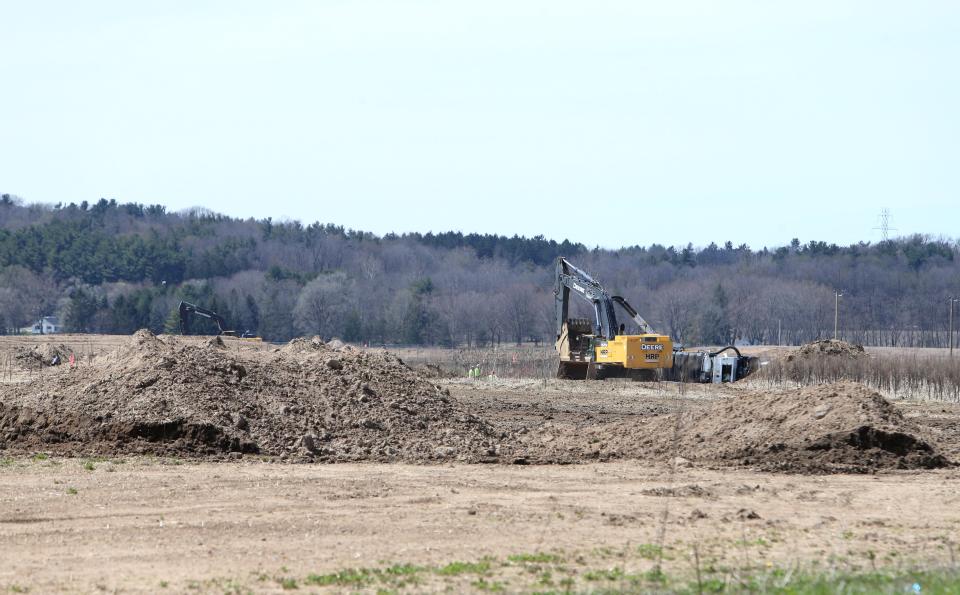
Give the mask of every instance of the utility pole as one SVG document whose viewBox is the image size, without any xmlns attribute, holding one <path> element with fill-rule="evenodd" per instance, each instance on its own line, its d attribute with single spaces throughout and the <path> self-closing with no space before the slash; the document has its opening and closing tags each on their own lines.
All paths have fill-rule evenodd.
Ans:
<svg viewBox="0 0 960 595">
<path fill-rule="evenodd" d="M 839 301 L 839 297 L 843 297 L 843 293 L 839 291 L 835 291 L 835 310 L 834 333 L 834 340 L 838 339 L 838 321 Z"/>
<path fill-rule="evenodd" d="M 949 354 L 952 359 L 953 355 L 954 345 L 954 303 L 960 301 L 960 298 L 950 297 L 949 300 Z"/>
</svg>

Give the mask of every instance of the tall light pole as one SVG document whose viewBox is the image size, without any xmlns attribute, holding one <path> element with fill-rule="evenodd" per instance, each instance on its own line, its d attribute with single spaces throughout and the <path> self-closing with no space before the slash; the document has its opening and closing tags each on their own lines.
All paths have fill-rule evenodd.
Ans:
<svg viewBox="0 0 960 595">
<path fill-rule="evenodd" d="M 839 297 L 842 297 L 844 294 L 840 291 L 835 291 L 835 310 L 834 333 L 834 340 L 838 339 L 838 321 L 839 301 Z"/>
</svg>

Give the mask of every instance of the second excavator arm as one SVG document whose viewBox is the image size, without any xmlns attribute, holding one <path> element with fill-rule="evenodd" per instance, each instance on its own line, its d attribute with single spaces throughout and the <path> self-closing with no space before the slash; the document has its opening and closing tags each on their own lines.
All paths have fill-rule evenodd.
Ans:
<svg viewBox="0 0 960 595">
<path fill-rule="evenodd" d="M 190 326 L 190 315 L 193 314 L 213 320 L 218 325 L 218 336 L 227 333 L 225 329 L 225 320 L 216 313 L 211 310 L 197 306 L 189 302 L 181 301 L 178 308 L 179 312 L 180 331 L 182 335 L 189 334 Z"/>
<path fill-rule="evenodd" d="M 647 322 L 622 296 L 612 296 L 612 300 L 624 309 L 639 328 L 641 333 L 646 334 L 651 334 L 655 332 L 651 326 Z"/>
</svg>

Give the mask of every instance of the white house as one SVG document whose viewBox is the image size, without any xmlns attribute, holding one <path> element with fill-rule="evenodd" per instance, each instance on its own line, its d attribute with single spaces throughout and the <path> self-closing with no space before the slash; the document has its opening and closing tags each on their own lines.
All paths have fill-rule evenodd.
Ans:
<svg viewBox="0 0 960 595">
<path fill-rule="evenodd" d="M 56 334 L 61 332 L 61 326 L 58 317 L 54 316 L 48 316 L 42 318 L 31 326 L 22 328 L 21 332 L 25 334 Z"/>
</svg>

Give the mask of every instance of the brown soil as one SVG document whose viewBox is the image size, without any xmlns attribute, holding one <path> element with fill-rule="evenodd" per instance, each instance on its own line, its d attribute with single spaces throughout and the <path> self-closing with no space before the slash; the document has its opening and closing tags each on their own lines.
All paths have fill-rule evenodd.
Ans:
<svg viewBox="0 0 960 595">
<path fill-rule="evenodd" d="M 639 576 L 657 567 L 669 577 L 674 588 L 653 585 L 628 592 L 697 592 L 696 570 L 703 571 L 703 580 L 727 580 L 727 591 L 746 591 L 726 573 L 748 576 L 780 568 L 788 572 L 895 572 L 913 568 L 953 568 L 960 478 L 956 471 L 896 472 L 872 476 L 789 476 L 743 470 L 671 469 L 633 460 L 568 466 L 409 465 L 399 464 L 293 465 L 244 461 L 215 463 L 135 457 L 101 462 L 52 457 L 42 462 L 20 457 L 6 463 L 0 475 L 1 592 L 58 593 L 374 593 L 378 588 L 401 593 L 482 593 L 478 580 L 502 584 L 502 592 L 621 592 L 633 585 L 598 577 L 615 568 Z M 438 568 L 453 562 L 476 563 L 491 559 L 485 574 L 421 572 L 414 582 L 347 583 L 322 588 L 310 584 L 307 577 L 363 568 L 387 568 L 397 563 Z M 510 562 L 508 556 L 545 554 L 557 556 L 554 562 Z M 663 557 L 650 556 L 652 544 L 662 548 Z M 542 584 L 546 573 L 556 587 Z"/>
<path fill-rule="evenodd" d="M 131 337 L 57 336 L 78 355 L 77 364 L 17 373 L 13 349 L 54 339 L 0 337 L 0 543 L 4 544 L 0 592 L 265 593 L 374 591 L 379 588 L 401 592 L 502 592 L 635 590 L 698 592 L 700 580 L 732 584 L 770 572 L 899 573 L 915 568 L 954 568 L 958 470 L 919 470 L 942 462 L 937 453 L 960 461 L 960 403 L 887 401 L 858 385 L 842 384 L 773 393 L 749 382 L 722 386 L 621 382 L 566 382 L 553 379 L 447 380 L 441 390 L 391 355 L 301 339 L 282 347 L 235 339 L 159 338 L 140 334 L 130 346 Z M 241 456 L 239 461 L 207 461 L 226 457 L 221 445 L 185 435 L 191 423 L 281 456 Z M 499 461 L 574 462 L 582 464 L 520 466 L 460 464 L 449 459 L 482 460 L 491 430 L 503 453 Z M 287 460 L 404 460 L 445 464 L 278 465 Z M 421 567 L 414 578 L 384 571 L 367 583 L 348 582 L 357 569 L 385 569 L 395 564 Z M 335 454 L 310 454 L 302 438 L 328 431 L 319 447 L 340 448 Z M 458 454 L 435 459 L 429 447 L 474 439 Z M 187 425 L 152 437 L 133 432 L 165 421 Z M 667 583 L 628 583 L 619 572 L 632 577 L 667 576 Z M 451 563 L 478 563 L 476 572 L 440 572 Z M 384 430 L 351 426 L 364 417 L 383 421 Z M 399 451 L 393 458 L 378 453 L 376 439 Z M 85 460 L 74 455 L 123 453 L 120 457 Z M 410 414 L 389 406 L 423 402 Z M 883 470 L 873 476 L 820 473 Z M 129 456 L 139 450 L 178 458 Z M 319 588 L 323 576 L 344 581 Z M 55 453 L 51 458 L 26 456 L 38 450 Z M 363 401 L 363 382 L 377 393 Z M 889 590 L 910 589 L 912 580 Z"/>
<path fill-rule="evenodd" d="M 394 460 L 418 462 L 455 459 L 473 461 L 497 454 L 497 436 L 491 427 L 452 401 L 442 388 L 421 378 L 388 352 L 366 352 L 347 347 L 334 351 L 318 340 L 297 340 L 279 349 L 231 350 L 219 338 L 196 345 L 177 337 L 157 337 L 140 330 L 114 360 L 43 377 L 33 382 L 7 385 L 0 400 L 0 446 L 13 452 L 43 449 L 74 453 L 142 453 L 214 456 L 230 453 L 257 453 L 321 461 Z"/>
<path fill-rule="evenodd" d="M 14 351 L 14 360 L 23 368 L 33 369 L 39 366 L 50 366 L 59 365 L 66 362 L 71 352 L 69 348 L 61 344 L 46 343 L 42 343 L 29 347 L 20 347 Z"/>
<path fill-rule="evenodd" d="M 40 450 L 78 455 L 143 453 L 218 458 L 256 453 L 301 461 L 343 462 L 352 461 L 567 463 L 614 459 L 687 460 L 708 466 L 750 466 L 768 470 L 821 473 L 933 468 L 950 464 L 936 445 L 945 432 L 922 427 L 905 417 L 883 397 L 859 385 L 849 383 L 773 392 L 748 387 L 600 382 L 527 381 L 530 396 L 523 402 L 504 401 L 487 389 L 476 402 L 461 388 L 496 386 L 487 382 L 448 382 L 459 391 L 455 397 L 387 351 L 364 350 L 314 339 L 297 339 L 281 347 L 235 340 L 159 337 L 141 330 L 112 355 L 75 368 L 63 366 L 25 382 L 6 383 L 0 391 L 0 451 L 23 454 Z M 639 386 L 649 393 L 644 399 L 631 394 Z M 687 397 L 672 396 L 682 387 Z"/>
<path fill-rule="evenodd" d="M 413 366 L 413 369 L 424 378 L 437 379 L 449 379 L 459 377 L 459 374 L 443 369 L 440 365 L 429 363 L 424 363 Z"/>
<path fill-rule="evenodd" d="M 863 346 L 858 344 L 853 344 L 837 339 L 823 339 L 804 344 L 795 353 L 788 355 L 787 361 L 791 361 L 796 358 L 807 358 L 825 356 L 853 359 L 863 357 L 867 355 Z"/>
<path fill-rule="evenodd" d="M 813 472 L 867 472 L 886 468 L 913 469 L 945 467 L 949 463 L 931 444 L 920 427 L 906 419 L 892 404 L 877 393 L 859 384 L 847 382 L 806 388 L 775 394 L 758 394 L 739 399 L 721 401 L 681 419 L 680 454 L 693 458 L 731 461 L 772 470 Z"/>
<path fill-rule="evenodd" d="M 810 473 L 871 472 L 883 469 L 925 469 L 945 467 L 951 464 L 937 449 L 925 431 L 877 393 L 859 384 L 847 382 L 772 393 L 754 392 L 702 404 L 691 403 L 672 414 L 580 427 L 570 441 L 571 429 L 555 424 L 546 441 L 533 439 L 532 456 L 548 461 L 582 457 L 599 459 L 634 458 L 643 453 L 646 457 L 661 460 L 694 461 L 712 466 L 739 465 L 774 471 Z"/>
</svg>

